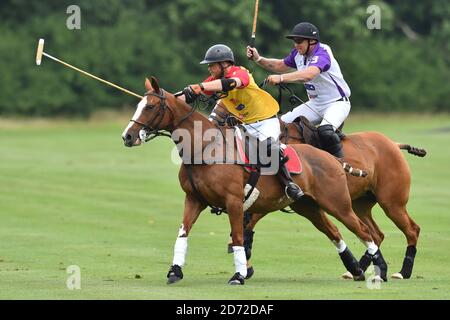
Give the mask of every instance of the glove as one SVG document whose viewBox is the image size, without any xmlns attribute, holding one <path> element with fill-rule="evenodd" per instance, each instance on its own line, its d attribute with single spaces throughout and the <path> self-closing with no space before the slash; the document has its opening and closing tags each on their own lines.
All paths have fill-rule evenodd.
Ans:
<svg viewBox="0 0 450 320">
<path fill-rule="evenodd" d="M 198 97 L 199 95 L 194 92 L 190 86 L 187 87 L 182 90 L 182 91 L 185 97 L 185 102 L 189 104 L 194 102 Z"/>
<path fill-rule="evenodd" d="M 185 97 L 185 101 L 189 104 L 194 102 L 198 97 L 202 91 L 203 89 L 201 84 L 193 84 L 195 85 L 190 85 L 187 87 L 182 90 L 184 91 L 182 91 Z"/>
<path fill-rule="evenodd" d="M 246 49 L 247 49 L 246 53 L 248 58 L 256 62 L 258 59 L 259 61 L 260 56 L 256 48 L 252 48 L 249 46 L 248 45 Z"/>
</svg>

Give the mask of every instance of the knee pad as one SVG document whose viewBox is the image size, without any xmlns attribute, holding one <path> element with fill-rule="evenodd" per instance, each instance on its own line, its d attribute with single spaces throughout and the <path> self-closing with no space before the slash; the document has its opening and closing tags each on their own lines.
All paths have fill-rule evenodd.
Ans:
<svg viewBox="0 0 450 320">
<path fill-rule="evenodd" d="M 325 125 L 322 125 L 317 128 L 320 139 L 325 145 L 332 145 L 337 143 L 341 141 L 340 140 L 338 136 L 335 132 L 333 126 L 329 124 Z"/>
<path fill-rule="evenodd" d="M 334 130 L 333 126 L 329 124 L 325 125 L 323 125 L 318 127 L 318 133 L 322 149 L 338 157 L 343 157 L 342 152 L 342 144 L 340 139 L 336 132 Z"/>
</svg>

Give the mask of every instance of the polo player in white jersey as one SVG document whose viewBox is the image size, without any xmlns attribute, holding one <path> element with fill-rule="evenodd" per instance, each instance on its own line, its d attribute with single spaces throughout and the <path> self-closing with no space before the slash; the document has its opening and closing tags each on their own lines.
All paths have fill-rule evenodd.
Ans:
<svg viewBox="0 0 450 320">
<path fill-rule="evenodd" d="M 320 42 L 319 31 L 317 27 L 307 22 L 303 22 L 296 25 L 286 38 L 294 40 L 294 49 L 283 59 L 275 59 L 262 57 L 255 48 L 247 47 L 247 56 L 265 69 L 279 74 L 267 76 L 268 83 L 273 84 L 299 82 L 303 82 L 309 98 L 308 102 L 300 105 L 282 116 L 281 120 L 286 123 L 290 123 L 300 116 L 304 116 L 312 123 L 317 126 L 321 145 L 327 151 L 339 158 L 343 158 L 342 144 L 336 132 L 348 115 L 351 107 L 349 99 L 351 92 L 349 87 L 345 81 L 338 63 L 334 57 L 330 47 Z M 292 69 L 298 70 L 292 73 Z"/>
</svg>

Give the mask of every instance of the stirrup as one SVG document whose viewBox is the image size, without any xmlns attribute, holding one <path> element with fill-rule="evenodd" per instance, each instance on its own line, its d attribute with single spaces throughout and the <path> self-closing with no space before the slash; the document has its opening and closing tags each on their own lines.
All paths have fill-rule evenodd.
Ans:
<svg viewBox="0 0 450 320">
<path fill-rule="evenodd" d="M 296 201 L 301 199 L 304 195 L 304 193 L 300 187 L 296 184 L 294 182 L 290 182 L 286 185 L 285 189 L 285 193 L 289 199 Z"/>
</svg>

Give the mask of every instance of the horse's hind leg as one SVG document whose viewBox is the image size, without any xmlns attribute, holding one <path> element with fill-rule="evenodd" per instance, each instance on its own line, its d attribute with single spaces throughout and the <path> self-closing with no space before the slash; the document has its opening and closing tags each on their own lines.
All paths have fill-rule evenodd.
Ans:
<svg viewBox="0 0 450 320">
<path fill-rule="evenodd" d="M 374 242 L 368 227 L 358 218 L 352 208 L 351 203 L 350 196 L 347 194 L 348 200 L 342 197 L 346 197 L 346 195 L 341 193 L 326 197 L 324 196 L 321 197 L 320 205 L 330 214 L 340 221 L 362 241 L 367 248 L 370 259 L 379 270 L 379 275 L 383 281 L 387 281 L 387 265 L 378 246 Z M 333 198 L 335 197 L 339 197 L 341 198 Z"/>
<path fill-rule="evenodd" d="M 372 209 L 376 202 L 375 197 L 368 195 L 361 198 L 354 200 L 352 205 L 353 209 L 359 218 L 367 225 L 369 229 L 375 244 L 379 247 L 384 239 L 384 235 L 376 223 L 373 219 L 372 214 Z M 369 253 L 367 251 L 361 258 L 359 262 L 362 269 L 366 271 L 371 261 Z"/>
<path fill-rule="evenodd" d="M 343 240 L 338 228 L 332 223 L 318 205 L 309 198 L 305 198 L 292 204 L 290 206 L 295 212 L 311 221 L 316 228 L 327 236 L 330 240 L 334 244 L 345 267 L 352 275 L 354 280 L 364 280 L 364 273 L 359 266 L 359 264 Z"/>
<path fill-rule="evenodd" d="M 380 203 L 380 205 L 383 209 L 386 214 L 396 225 L 404 234 L 407 240 L 408 245 L 405 254 L 401 271 L 392 275 L 392 278 L 401 279 L 409 279 L 411 276 L 413 268 L 415 256 L 417 251 L 416 247 L 420 231 L 420 227 L 413 220 L 409 215 L 406 208 L 406 205 L 401 204 L 389 203 Z"/>
<path fill-rule="evenodd" d="M 391 276 L 394 278 L 407 279 L 411 277 L 416 251 L 416 247 L 420 231 L 420 227 L 412 220 L 407 211 L 406 206 L 409 198 L 410 184 L 411 182 L 409 169 L 406 161 L 395 145 L 393 144 L 390 162 L 384 162 L 378 167 L 377 180 L 377 184 L 375 194 L 378 202 L 386 214 L 404 234 L 407 240 L 407 248 L 401 271 Z"/>
<path fill-rule="evenodd" d="M 352 205 L 354 211 L 357 215 L 368 227 L 375 243 L 379 247 L 384 239 L 384 235 L 376 223 L 373 219 L 372 214 L 372 209 L 376 202 L 376 198 L 371 194 L 359 198 L 355 200 L 353 200 Z"/>
<path fill-rule="evenodd" d="M 366 224 L 369 229 L 375 244 L 379 247 L 384 239 L 384 235 L 372 217 L 372 209 L 376 202 L 375 198 L 371 195 L 367 195 L 357 199 L 353 201 L 352 207 L 355 212 L 360 219 Z M 370 264 L 372 260 L 370 254 L 366 251 L 359 261 L 360 266 L 363 271 L 366 271 Z M 342 279 L 352 279 L 352 275 L 347 272 L 342 275 Z"/>
</svg>

